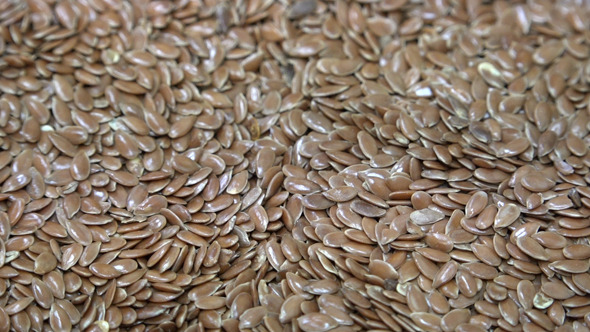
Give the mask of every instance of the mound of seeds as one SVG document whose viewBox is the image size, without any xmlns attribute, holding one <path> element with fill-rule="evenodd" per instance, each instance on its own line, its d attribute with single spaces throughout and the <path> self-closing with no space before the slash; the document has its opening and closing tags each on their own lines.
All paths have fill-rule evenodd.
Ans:
<svg viewBox="0 0 590 332">
<path fill-rule="evenodd" d="M 0 10 L 0 331 L 367 331 L 590 331 L 590 153 L 590 38 L 588 1 L 324 0 L 173 0 L 2 0 Z"/>
</svg>

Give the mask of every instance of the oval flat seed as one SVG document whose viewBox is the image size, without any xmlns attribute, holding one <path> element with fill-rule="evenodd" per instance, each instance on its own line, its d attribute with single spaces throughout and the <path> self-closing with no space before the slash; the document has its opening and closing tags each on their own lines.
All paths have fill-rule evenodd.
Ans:
<svg viewBox="0 0 590 332">
<path fill-rule="evenodd" d="M 413 313 L 409 316 L 415 324 L 419 327 L 425 330 L 434 331 L 442 331 L 441 326 L 440 328 L 441 322 L 441 317 L 437 315 L 429 313 Z"/>
<path fill-rule="evenodd" d="M 351 205 L 351 209 L 355 212 L 361 215 L 368 217 L 378 217 L 382 216 L 387 212 L 383 209 L 375 206 L 362 200 L 356 199 L 352 201 Z"/>
<path fill-rule="evenodd" d="M 410 214 L 410 218 L 415 224 L 420 226 L 432 224 L 438 222 L 444 218 L 444 214 L 437 211 L 426 208 L 421 210 L 415 211 Z"/>
<path fill-rule="evenodd" d="M 356 197 L 357 193 L 357 190 L 353 188 L 349 187 L 337 187 L 339 188 L 334 188 L 329 190 L 322 193 L 325 197 L 335 202 L 344 202 L 349 201 Z"/>
<path fill-rule="evenodd" d="M 72 327 L 72 323 L 65 310 L 54 303 L 51 307 L 49 314 L 49 322 L 51 327 L 53 331 L 70 331 Z"/>
<path fill-rule="evenodd" d="M 526 236 L 518 237 L 516 243 L 518 248 L 531 257 L 540 260 L 545 261 L 549 259 L 549 257 L 544 249 L 537 241 L 530 237 Z"/>
<path fill-rule="evenodd" d="M 469 321 L 471 314 L 468 309 L 454 309 L 448 313 L 443 316 L 441 320 L 441 326 L 442 330 L 446 332 L 455 331 L 458 326 Z"/>
<path fill-rule="evenodd" d="M 90 173 L 90 161 L 88 157 L 85 152 L 81 151 L 74 156 L 70 170 L 73 179 L 77 181 L 84 181 L 89 177 Z"/>
<path fill-rule="evenodd" d="M 432 282 L 432 287 L 437 288 L 442 285 L 453 279 L 458 270 L 458 266 L 457 262 L 453 261 L 449 261 L 442 266 L 437 272 Z"/>
<path fill-rule="evenodd" d="M 577 260 L 581 260 L 590 258 L 590 246 L 585 244 L 573 244 L 567 246 L 563 248 L 563 253 L 566 258 Z"/>
<path fill-rule="evenodd" d="M 108 264 L 100 263 L 94 263 L 89 266 L 89 268 L 90 272 L 95 275 L 101 278 L 108 279 L 112 279 L 121 276 L 121 273 L 118 271 L 112 266 Z"/>
<path fill-rule="evenodd" d="M 327 315 L 320 313 L 310 313 L 297 318 L 298 326 L 304 331 L 327 331 L 337 326 L 338 324 L 333 318 Z"/>
<path fill-rule="evenodd" d="M 52 253 L 48 252 L 44 252 L 38 256 L 37 257 L 34 264 L 34 272 L 41 275 L 45 274 L 51 271 L 56 268 L 57 264 L 57 260 L 56 258 Z"/>
<path fill-rule="evenodd" d="M 488 202 L 488 194 L 482 191 L 478 191 L 470 198 L 465 207 L 465 216 L 468 218 L 474 217 L 484 210 Z"/>
<path fill-rule="evenodd" d="M 520 216 L 520 209 L 514 204 L 510 203 L 501 207 L 495 217 L 494 222 L 494 228 L 503 228 L 508 226 L 515 222 Z"/>
<path fill-rule="evenodd" d="M 530 172 L 522 177 L 520 181 L 523 186 L 527 189 L 533 192 L 543 192 L 548 190 L 552 188 L 555 184 L 555 182 L 549 178 L 548 178 L 541 173 L 537 172 Z"/>
<path fill-rule="evenodd" d="M 590 268 L 590 262 L 587 258 L 583 260 L 560 260 L 550 263 L 549 266 L 552 269 L 569 273 L 583 273 L 587 272 Z"/>
<path fill-rule="evenodd" d="M 198 299 L 195 303 L 196 307 L 200 309 L 208 310 L 217 309 L 222 307 L 225 306 L 225 298 L 212 296 L 213 297 L 208 297 L 200 299 Z"/>
</svg>

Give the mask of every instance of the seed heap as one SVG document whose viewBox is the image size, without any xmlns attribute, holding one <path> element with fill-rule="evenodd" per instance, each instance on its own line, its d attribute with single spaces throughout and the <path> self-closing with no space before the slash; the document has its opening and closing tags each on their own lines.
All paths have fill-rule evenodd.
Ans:
<svg viewBox="0 0 590 332">
<path fill-rule="evenodd" d="M 590 153 L 590 54 L 589 3 L 585 1 L 517 1 L 299 0 L 295 1 L 139 0 L 2 0 L 0 12 L 0 331 L 239 331 L 358 331 L 362 330 L 425 331 L 590 331 Z"/>
</svg>

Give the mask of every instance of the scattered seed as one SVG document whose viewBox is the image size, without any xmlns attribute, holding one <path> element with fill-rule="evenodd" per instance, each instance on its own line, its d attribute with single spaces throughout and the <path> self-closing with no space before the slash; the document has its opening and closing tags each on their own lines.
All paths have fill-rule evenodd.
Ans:
<svg viewBox="0 0 590 332">
<path fill-rule="evenodd" d="M 587 27 L 582 19 L 590 8 L 581 3 L 533 1 L 519 3 L 455 1 L 451 10 L 441 1 L 292 1 L 147 1 L 3 1 L 0 10 L 0 331 L 216 330 L 393 331 L 585 330 L 590 322 L 586 295 L 590 292 L 589 147 Z"/>
</svg>

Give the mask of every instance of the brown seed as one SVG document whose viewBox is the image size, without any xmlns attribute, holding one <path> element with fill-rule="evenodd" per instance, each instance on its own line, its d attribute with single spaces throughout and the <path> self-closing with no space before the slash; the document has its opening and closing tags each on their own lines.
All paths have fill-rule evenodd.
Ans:
<svg viewBox="0 0 590 332">
<path fill-rule="evenodd" d="M 581 260 L 590 258 L 590 246 L 583 244 L 573 244 L 563 248 L 563 253 L 566 258 L 577 260 Z"/>
<path fill-rule="evenodd" d="M 42 275 L 47 273 L 51 271 L 56 268 L 57 264 L 57 260 L 56 258 L 52 253 L 48 252 L 43 252 L 45 253 L 40 254 L 35 261 L 34 267 L 34 271 L 36 274 L 40 274 Z"/>
<path fill-rule="evenodd" d="M 517 293 L 518 299 L 520 304 L 523 308 L 528 309 L 532 308 L 535 291 L 534 285 L 530 281 L 526 280 L 521 280 L 517 286 Z"/>
<path fill-rule="evenodd" d="M 14 315 L 26 309 L 34 300 L 32 297 L 24 297 L 22 298 L 17 300 L 6 306 L 4 310 L 8 315 Z"/>
<path fill-rule="evenodd" d="M 304 331 L 326 331 L 331 329 L 337 326 L 338 324 L 335 319 L 325 314 L 319 313 L 309 313 L 298 318 L 297 321 L 300 328 Z"/>
<path fill-rule="evenodd" d="M 481 212 L 482 212 L 487 205 L 488 201 L 488 194 L 482 191 L 478 191 L 470 198 L 465 207 L 465 217 L 469 218 L 477 216 Z"/>
<path fill-rule="evenodd" d="M 458 269 L 458 264 L 454 261 L 449 261 L 442 266 L 437 272 L 433 280 L 432 285 L 433 288 L 437 288 L 440 286 L 453 279 Z"/>
<path fill-rule="evenodd" d="M 545 261 L 549 258 L 544 249 L 539 243 L 532 238 L 527 236 L 522 236 L 517 239 L 516 243 L 519 249 L 520 249 L 528 255 L 536 259 L 540 260 Z"/>
<path fill-rule="evenodd" d="M 66 102 L 72 101 L 74 97 L 74 92 L 73 88 L 71 84 L 64 76 L 58 75 L 54 75 L 53 78 L 53 82 L 56 92 L 60 99 Z"/>
<path fill-rule="evenodd" d="M 442 331 L 441 326 L 440 328 L 441 322 L 441 317 L 434 314 L 428 313 L 423 313 L 425 312 L 419 313 L 415 312 L 410 315 L 410 317 L 415 324 L 419 327 L 426 330 L 435 331 Z"/>
<path fill-rule="evenodd" d="M 101 278 L 107 279 L 111 279 L 119 277 L 122 274 L 118 271 L 112 266 L 108 264 L 100 263 L 94 263 L 89 266 L 89 268 L 90 272 L 95 275 Z"/>
<path fill-rule="evenodd" d="M 548 64 L 556 58 L 561 55 L 565 48 L 562 42 L 553 40 L 547 43 L 540 47 L 535 52 L 532 57 L 535 62 L 542 65 Z"/>
<path fill-rule="evenodd" d="M 412 312 L 424 312 L 428 311 L 428 305 L 425 294 L 420 290 L 417 286 L 410 284 L 407 289 L 406 297 L 407 301 L 407 305 Z"/>
<path fill-rule="evenodd" d="M 447 332 L 454 331 L 460 325 L 464 323 L 468 322 L 471 315 L 468 309 L 454 309 L 448 313 L 443 316 L 441 320 L 441 327 L 443 331 Z"/>
<path fill-rule="evenodd" d="M 472 243 L 471 248 L 475 256 L 488 265 L 493 266 L 498 266 L 501 264 L 502 260 L 500 256 L 498 256 L 492 246 L 483 245 L 477 244 Z"/>
<path fill-rule="evenodd" d="M 171 45 L 165 43 L 159 42 L 153 42 L 155 43 L 151 43 L 148 47 L 148 50 L 153 54 L 158 57 L 169 59 L 173 59 L 177 58 L 180 54 L 180 50 Z"/>
<path fill-rule="evenodd" d="M 357 190 L 353 188 L 349 187 L 337 187 L 339 188 L 334 188 L 327 191 L 323 192 L 323 195 L 327 198 L 335 202 L 345 202 L 350 200 L 357 196 Z"/>
<path fill-rule="evenodd" d="M 49 309 L 54 300 L 54 297 L 49 288 L 44 282 L 37 278 L 34 278 L 31 287 L 36 301 L 38 305 L 45 309 Z"/>
<path fill-rule="evenodd" d="M 73 179 L 77 181 L 82 181 L 87 179 L 90 174 L 90 161 L 88 157 L 85 152 L 81 151 L 74 156 L 70 170 Z"/>
<path fill-rule="evenodd" d="M 514 326 L 518 323 L 518 307 L 514 300 L 510 298 L 508 298 L 499 303 L 498 307 L 503 318 L 504 319 L 510 324 Z"/>
<path fill-rule="evenodd" d="M 427 208 L 428 209 L 424 209 L 412 212 L 410 215 L 410 219 L 415 223 L 420 226 L 432 224 L 443 219 L 444 215 L 438 211 Z"/>
<path fill-rule="evenodd" d="M 280 322 L 284 324 L 289 322 L 293 319 L 301 315 L 301 303 L 306 300 L 303 296 L 299 295 L 292 295 L 286 299 L 281 306 L 279 318 Z"/>
<path fill-rule="evenodd" d="M 11 320 L 10 320 L 8 315 L 5 311 L 4 308 L 0 308 L 0 330 L 5 331 L 9 331 L 11 327 Z"/>
<path fill-rule="evenodd" d="M 55 331 L 70 331 L 72 327 L 72 323 L 65 310 L 55 304 L 53 304 L 50 311 L 49 316 L 49 321 L 51 328 Z"/>
<path fill-rule="evenodd" d="M 296 2 L 295 2 L 291 8 L 290 9 L 288 15 L 288 17 L 292 19 L 296 19 L 301 18 L 307 15 L 312 13 L 316 9 L 317 5 L 317 0 L 300 0 Z"/>
<path fill-rule="evenodd" d="M 210 297 L 199 299 L 195 302 L 195 305 L 200 309 L 208 310 L 217 309 L 222 307 L 225 306 L 225 298 L 221 297 L 217 297 L 213 296 L 214 297 Z"/>
<path fill-rule="evenodd" d="M 256 230 L 260 232 L 265 232 L 268 226 L 269 220 L 269 218 L 267 212 L 260 206 L 254 206 L 248 212 L 252 221 L 254 224 Z"/>
<path fill-rule="evenodd" d="M 74 243 L 66 248 L 63 252 L 61 260 L 62 269 L 68 270 L 76 264 L 82 255 L 83 249 L 82 245 L 78 243 Z"/>
<path fill-rule="evenodd" d="M 76 220 L 71 220 L 67 225 L 67 231 L 70 236 L 77 242 L 85 246 L 89 245 L 92 241 L 92 234 L 87 226 Z"/>
<path fill-rule="evenodd" d="M 560 260 L 550 263 L 549 267 L 555 270 L 570 273 L 583 273 L 587 272 L 590 268 L 590 262 L 587 258 L 583 260 Z"/>
<path fill-rule="evenodd" d="M 558 234 L 550 232 L 539 232 L 531 236 L 540 243 L 543 247 L 550 249 L 560 249 L 565 247 L 568 241 L 562 236 Z M 565 256 L 569 258 L 574 258 L 572 257 Z M 566 252 L 564 249 L 564 255 Z"/>
<path fill-rule="evenodd" d="M 140 151 L 136 140 L 132 136 L 125 132 L 119 130 L 115 133 L 114 138 L 115 143 L 114 147 L 124 158 L 129 159 L 133 159 L 137 157 Z"/>
<path fill-rule="evenodd" d="M 527 189 L 534 192 L 541 192 L 546 191 L 552 188 L 555 184 L 555 182 L 548 178 L 537 172 L 531 172 L 523 176 L 521 180 L 521 184 Z"/>
<path fill-rule="evenodd" d="M 11 326 L 14 327 L 15 331 L 20 332 L 29 331 L 31 327 L 31 322 L 29 317 L 27 313 L 25 312 L 20 312 L 16 314 L 11 316 Z"/>
<path fill-rule="evenodd" d="M 534 322 L 540 326 L 547 330 L 552 330 L 556 327 L 555 326 L 552 321 L 551 321 L 547 315 L 540 311 L 535 309 L 531 309 L 526 311 L 525 310 L 525 314 Z"/>
<path fill-rule="evenodd" d="M 495 217 L 494 222 L 494 228 L 501 228 L 506 227 L 510 225 L 519 218 L 520 214 L 520 210 L 518 208 L 515 204 L 510 203 L 501 207 Z"/>
<path fill-rule="evenodd" d="M 258 307 L 251 308 L 247 310 L 240 316 L 240 320 L 239 325 L 240 329 L 250 328 L 258 326 L 262 321 L 267 311 L 264 307 L 260 306 L 256 306 Z"/>
<path fill-rule="evenodd" d="M 355 212 L 361 215 L 368 217 L 378 217 L 384 215 L 386 211 L 385 210 L 374 205 L 359 199 L 356 199 L 352 201 L 351 205 L 351 209 Z"/>
</svg>

